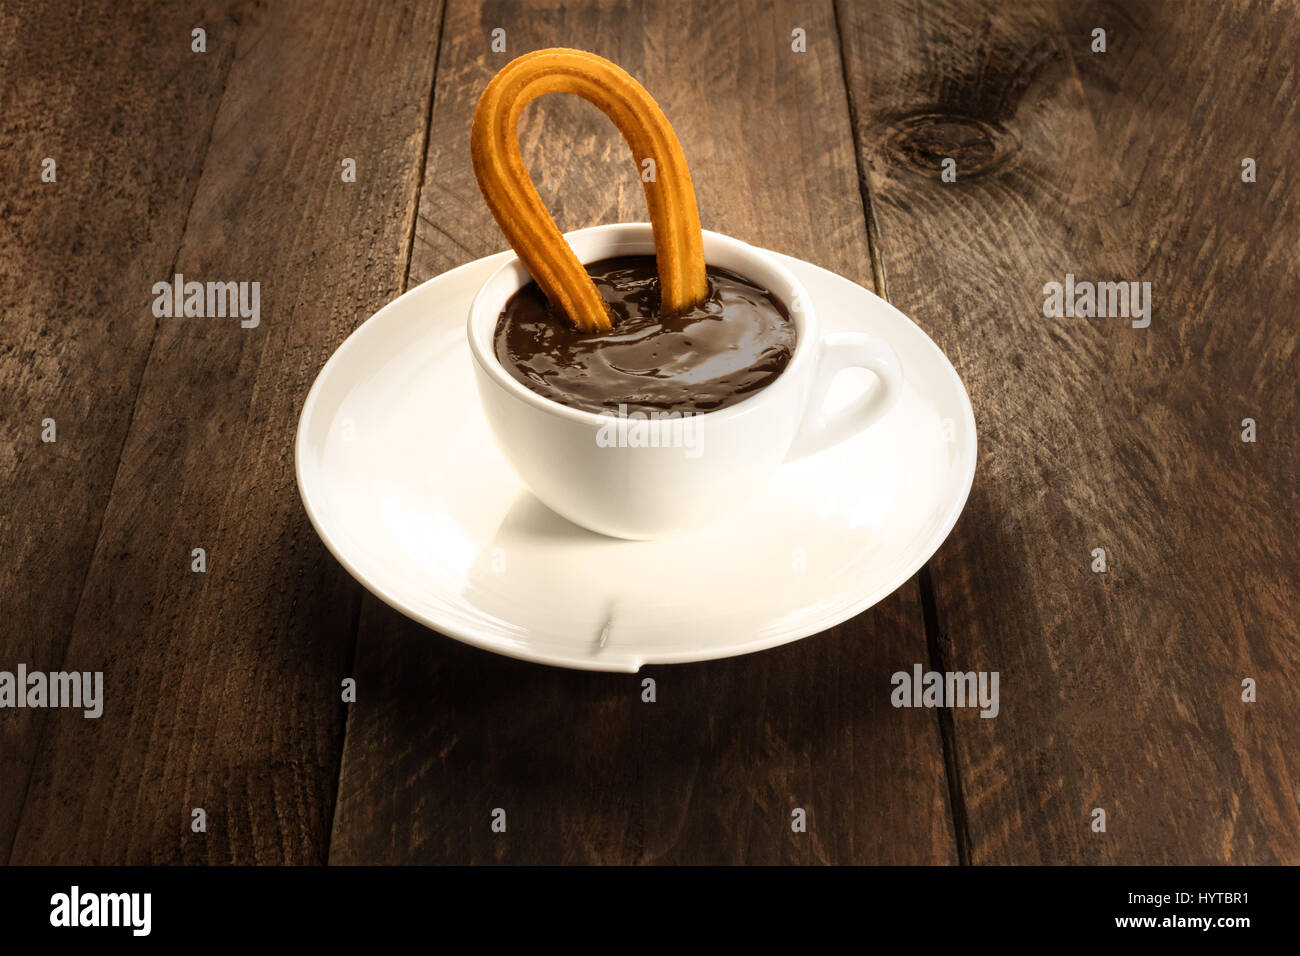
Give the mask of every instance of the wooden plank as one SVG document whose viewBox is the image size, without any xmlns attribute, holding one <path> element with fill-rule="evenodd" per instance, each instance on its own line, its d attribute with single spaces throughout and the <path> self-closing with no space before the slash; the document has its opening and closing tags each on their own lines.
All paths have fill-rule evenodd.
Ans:
<svg viewBox="0 0 1300 956">
<path fill-rule="evenodd" d="M 0 669 L 54 670 L 62 660 L 154 331 L 147 290 L 174 260 L 233 52 L 231 3 L 207 2 L 167 6 L 139 2 L 77 6 L 21 2 L 6 4 L 0 42 L 5 81 L 0 86 L 0 148 L 4 168 L 0 218 L 0 415 L 0 481 L 4 499 L 0 518 L 0 619 L 15 625 L 0 630 Z M 0 861 L 8 859 L 42 726 L 37 710 L 0 711 Z M 191 51 L 191 28 L 203 23 L 212 42 L 205 56 Z M 54 442 L 41 441 L 44 419 L 54 419 Z M 44 158 L 53 159 L 52 182 L 42 181 Z"/>
<path fill-rule="evenodd" d="M 935 715 L 889 707 L 890 673 L 927 658 L 917 588 L 911 584 L 877 608 L 826 635 L 744 659 L 651 669 L 636 677 L 569 672 L 501 659 L 430 634 L 368 597 L 363 609 L 356 664 L 360 700 L 350 708 L 331 862 L 363 862 L 944 862 L 956 859 Z M 411 274 L 415 282 L 505 246 L 474 185 L 467 136 L 476 99 L 491 75 L 512 56 L 551 45 L 575 46 L 609 56 L 643 81 L 671 118 L 691 163 L 705 226 L 804 257 L 868 284 L 871 274 L 832 10 L 828 4 L 660 5 L 634 3 L 519 11 L 501 4 L 450 3 L 436 84 L 434 120 Z M 562 229 L 645 218 L 641 191 L 616 132 L 596 110 L 575 98 L 552 97 L 526 110 L 520 129 L 525 155 Z M 809 833 L 791 833 L 791 810 L 808 810 Z M 800 26 L 808 33 L 808 53 L 791 52 L 791 31 Z M 641 702 L 641 678 L 657 681 L 657 703 Z M 507 53 L 490 52 L 490 31 L 506 30 Z M 507 833 L 491 832 L 491 812 L 507 810 Z"/>
<path fill-rule="evenodd" d="M 964 710 L 953 715 L 960 818 L 974 863 L 1293 863 L 1300 860 L 1295 681 L 1287 678 L 1297 654 L 1295 412 L 1297 204 L 1278 145 L 1296 141 L 1295 13 L 1268 6 L 1169 4 L 1075 5 L 1063 24 L 1055 5 L 882 2 L 840 5 L 851 96 L 883 274 L 892 300 L 926 327 L 956 363 L 972 395 L 981 437 L 980 466 L 965 517 L 933 565 L 938 643 L 949 667 L 1001 672 L 1001 714 L 990 721 Z M 1091 281 L 1151 281 L 1154 307 L 1149 329 L 1123 318 L 1046 318 L 1043 286 L 1069 274 Z M 1260 182 L 1240 182 L 1240 159 L 1261 157 Z M 1091 30 L 1110 28 L 1107 54 L 1090 53 Z M 1244 417 L 1260 420 L 1260 441 L 1241 442 Z M 946 156 L 957 158 L 957 182 L 945 184 L 938 173 Z M 1258 703 L 1242 702 L 1244 678 L 1259 682 Z M 1110 570 L 1093 573 L 1093 548 L 1105 548 Z M 1107 832 L 1092 830 L 1094 808 L 1107 811 Z"/>
<path fill-rule="evenodd" d="M 161 319 L 65 659 L 70 668 L 105 671 L 105 714 L 96 722 L 62 712 L 52 715 L 20 823 L 12 860 L 25 863 L 321 862 L 325 856 L 344 728 L 339 686 L 351 660 L 359 589 L 324 550 L 298 504 L 293 475 L 293 432 L 306 391 L 325 359 L 359 321 L 400 290 L 408 255 L 440 18 L 438 5 L 340 2 L 249 6 L 237 30 L 209 37 L 211 47 L 236 44 L 230 73 L 175 268 L 192 279 L 262 283 L 260 325 L 251 329 L 232 318 Z M 131 307 L 122 323 L 151 325 L 150 279 L 122 292 Z M 207 573 L 191 573 L 191 548 L 207 549 Z M 206 810 L 207 833 L 191 832 L 191 809 Z M 341 160 L 356 159 L 357 182 L 342 182 Z M 188 69 L 169 78 L 174 85 L 188 82 Z M 146 154 L 154 147 L 144 136 L 135 147 Z"/>
</svg>

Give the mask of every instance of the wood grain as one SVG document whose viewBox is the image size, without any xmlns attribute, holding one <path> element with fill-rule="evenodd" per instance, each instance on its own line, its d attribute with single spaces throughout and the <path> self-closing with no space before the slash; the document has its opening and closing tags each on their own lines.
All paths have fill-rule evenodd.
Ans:
<svg viewBox="0 0 1300 956">
<path fill-rule="evenodd" d="M 924 326 L 953 359 L 970 390 L 980 430 L 980 467 L 964 521 L 932 565 L 940 656 L 953 668 L 1001 671 L 1002 714 L 990 721 L 964 710 L 953 715 L 959 822 L 970 834 L 972 863 L 1267 863 L 1300 861 L 1296 710 L 1297 608 L 1295 392 L 1296 200 L 1278 144 L 1296 141 L 1295 13 L 1267 5 L 1105 4 L 1027 6 L 897 2 L 839 6 L 861 161 L 889 297 Z M 1043 286 L 1070 273 L 1089 280 L 1151 281 L 1154 305 L 1151 327 L 1137 330 L 1124 318 L 1044 318 Z M 1240 160 L 1260 157 L 1260 182 L 1242 184 Z M 1108 53 L 1090 53 L 1091 30 L 1108 27 Z M 1241 442 L 1244 417 L 1260 421 L 1260 441 Z M 1091 550 L 1106 548 L 1110 571 L 1093 574 Z M 1242 679 L 1259 682 L 1259 702 L 1242 703 Z M 957 182 L 940 181 L 945 156 L 957 158 Z M 1093 808 L 1107 810 L 1107 832 L 1091 830 Z"/>
<path fill-rule="evenodd" d="M 170 274 L 233 53 L 233 4 L 217 2 L 180 4 L 161 10 L 151 3 L 68 5 L 22 2 L 6 4 L 0 15 L 0 150 L 3 190 L 0 194 L 0 476 L 0 620 L 0 669 L 53 670 L 62 664 L 77 603 L 87 573 L 154 332 L 148 288 L 162 275 Z M 40 710 L 0 711 L 0 859 L 7 861 L 44 722 Z M 213 42 L 206 56 L 190 52 L 190 30 L 204 23 Z M 43 420 L 55 420 L 55 442 L 41 441 Z M 42 181 L 42 160 L 53 158 L 55 182 Z"/>
<path fill-rule="evenodd" d="M 893 710 L 888 703 L 890 673 L 927 657 L 917 589 L 914 582 L 872 611 L 816 639 L 746 658 L 648 670 L 635 677 L 569 672 L 499 659 L 428 633 L 372 599 L 364 603 L 355 665 L 360 697 L 350 710 L 331 862 L 507 862 L 707 863 L 948 862 L 956 858 L 937 723 L 930 712 Z M 468 132 L 476 96 L 509 56 L 552 45 L 574 46 L 608 56 L 637 76 L 658 99 L 685 145 L 706 226 L 809 259 L 869 285 L 871 272 L 832 10 L 829 4 L 749 4 L 741 7 L 626 3 L 572 8 L 453 1 L 448 8 L 411 277 L 415 282 L 505 246 L 477 191 L 469 161 Z M 520 129 L 525 158 L 562 229 L 645 218 L 643 199 L 624 145 L 606 119 L 580 100 L 551 97 L 526 110 Z M 507 54 L 489 51 L 490 31 L 506 29 Z M 808 833 L 791 833 L 791 810 L 808 811 Z M 808 53 L 791 52 L 791 30 L 807 30 Z M 644 677 L 657 681 L 655 704 L 640 700 Z M 491 813 L 506 809 L 507 833 L 492 833 Z"/>
<path fill-rule="evenodd" d="M 194 279 L 261 282 L 261 324 L 245 330 L 236 318 L 159 319 L 109 502 L 63 660 L 72 668 L 105 671 L 106 713 L 96 722 L 63 712 L 50 715 L 11 857 L 18 863 L 320 862 L 325 856 L 345 717 L 339 687 L 351 659 L 360 590 L 322 547 L 298 504 L 293 475 L 293 434 L 302 400 L 325 359 L 358 322 L 399 291 L 407 260 L 440 17 L 436 4 L 334 3 L 249 6 L 236 30 L 209 32 L 209 48 L 234 52 L 175 269 Z M 152 335 L 151 282 L 167 277 L 168 258 L 155 258 L 119 295 L 121 336 Z M 143 134 L 133 144 L 151 164 L 174 159 Z M 193 547 L 207 550 L 207 574 L 190 572 Z M 207 812 L 207 833 L 191 832 L 191 808 Z M 357 182 L 342 182 L 343 157 L 357 159 Z M 190 67 L 166 78 L 172 86 L 194 81 Z"/>
</svg>

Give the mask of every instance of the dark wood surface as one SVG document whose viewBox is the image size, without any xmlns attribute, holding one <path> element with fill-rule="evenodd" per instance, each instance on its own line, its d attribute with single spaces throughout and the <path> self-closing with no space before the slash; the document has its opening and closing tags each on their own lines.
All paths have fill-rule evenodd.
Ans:
<svg viewBox="0 0 1300 956">
<path fill-rule="evenodd" d="M 0 197 L 0 482 L 0 668 L 104 670 L 110 702 L 99 721 L 65 711 L 0 710 L 0 862 L 1300 863 L 1296 390 L 1298 197 L 1287 168 L 1296 143 L 1300 13 L 1284 4 L 1184 2 L 533 3 L 338 3 L 8 4 L 0 21 L 0 132 L 5 176 Z M 468 126 L 479 91 L 510 56 L 556 44 L 590 49 L 623 64 L 661 101 L 690 159 L 705 226 L 828 266 L 891 299 L 945 349 L 969 388 L 980 432 L 980 464 L 964 518 L 922 574 L 878 606 L 827 634 L 742 659 L 651 669 L 659 700 L 643 705 L 639 677 L 568 672 L 498 658 L 426 632 L 362 591 L 321 546 L 298 502 L 291 469 L 294 425 L 313 377 L 350 330 L 404 289 L 504 246 L 469 169 Z M 645 217 L 641 191 L 618 134 L 586 103 L 549 97 L 524 113 L 523 153 L 562 229 Z M 151 285 L 175 272 L 262 282 L 262 323 L 153 317 Z M 1001 672 L 1001 714 L 890 707 L 890 674 L 912 666 Z M 1153 321 L 1043 317 L 1043 286 L 1065 278 L 1152 282 Z M 40 182 L 42 157 L 58 160 L 58 182 Z M 207 29 L 207 53 L 190 52 L 190 29 Z M 508 808 L 508 833 L 491 832 L 493 808 Z M 790 831 L 794 807 L 808 810 L 808 833 Z M 58 442 L 40 442 L 42 419 L 57 419 Z M 207 574 L 189 570 L 194 547 L 207 549 Z M 357 183 L 340 181 L 342 158 L 357 159 Z M 344 677 L 357 679 L 357 703 L 339 701 Z M 1107 29 L 1107 53 L 1090 52 L 1093 28 Z M 1245 156 L 1258 161 L 1258 182 L 1240 180 Z M 194 807 L 207 810 L 207 833 L 190 830 Z M 1091 571 L 1093 548 L 1106 549 L 1108 572 Z M 490 50 L 492 29 L 506 30 L 507 53 Z M 1257 420 L 1258 441 L 1240 441 L 1245 417 Z M 806 30 L 807 53 L 791 51 L 793 29 Z M 941 180 L 943 158 L 956 159 L 957 182 Z M 1258 701 L 1241 701 L 1244 678 L 1257 681 Z"/>
</svg>

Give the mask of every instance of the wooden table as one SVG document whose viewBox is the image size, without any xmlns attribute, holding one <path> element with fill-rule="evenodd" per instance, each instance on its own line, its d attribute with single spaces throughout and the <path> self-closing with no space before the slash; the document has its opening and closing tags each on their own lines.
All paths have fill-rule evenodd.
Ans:
<svg viewBox="0 0 1300 956">
<path fill-rule="evenodd" d="M 0 669 L 104 671 L 106 710 L 98 721 L 64 710 L 0 710 L 0 862 L 1300 863 L 1300 738 L 1296 372 L 1300 202 L 1295 180 L 1300 13 L 1288 3 L 699 2 L 591 4 L 476 2 L 9 2 L 0 21 L 1 228 Z M 421 281 L 505 246 L 476 189 L 466 145 L 472 109 L 487 79 L 514 54 L 557 44 L 598 51 L 641 78 L 674 123 L 693 168 L 704 225 L 829 267 L 888 298 L 936 339 L 968 384 L 980 432 L 979 467 L 964 518 L 922 574 L 875 608 L 826 634 L 747 658 L 654 669 L 658 702 L 642 703 L 639 677 L 566 672 L 499 658 L 424 631 L 364 592 L 323 548 L 298 502 L 293 475 L 293 431 L 307 390 L 330 353 L 375 309 Z M 645 217 L 638 179 L 612 126 L 585 102 L 554 96 L 528 109 L 520 126 L 525 154 L 562 229 Z M 925 668 L 1000 672 L 1001 714 L 891 707 L 891 673 Z M 262 283 L 261 322 L 153 316 L 151 286 L 174 275 Z M 1151 282 L 1152 320 L 1044 316 L 1045 284 L 1077 280 Z M 806 809 L 807 833 L 792 832 L 791 809 Z M 492 832 L 493 809 L 507 809 L 508 832 Z M 344 678 L 356 678 L 357 702 L 341 702 Z"/>
</svg>

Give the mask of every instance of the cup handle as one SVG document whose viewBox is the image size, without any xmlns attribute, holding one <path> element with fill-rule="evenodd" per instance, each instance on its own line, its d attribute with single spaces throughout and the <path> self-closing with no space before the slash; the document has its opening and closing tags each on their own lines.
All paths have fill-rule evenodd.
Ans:
<svg viewBox="0 0 1300 956">
<path fill-rule="evenodd" d="M 791 461 L 822 450 L 840 442 L 874 424 L 888 412 L 901 395 L 903 377 L 898 358 L 890 346 L 878 337 L 860 332 L 844 332 L 825 335 L 819 343 L 818 363 L 803 419 L 786 459 Z M 832 382 L 839 372 L 849 368 L 866 368 L 875 374 L 876 382 L 847 407 L 828 416 L 824 410 L 825 401 Z"/>
</svg>

